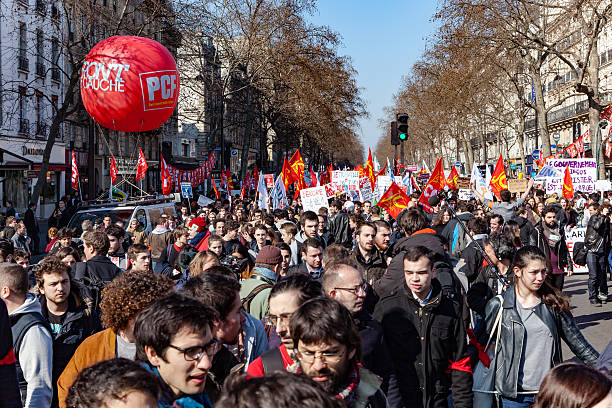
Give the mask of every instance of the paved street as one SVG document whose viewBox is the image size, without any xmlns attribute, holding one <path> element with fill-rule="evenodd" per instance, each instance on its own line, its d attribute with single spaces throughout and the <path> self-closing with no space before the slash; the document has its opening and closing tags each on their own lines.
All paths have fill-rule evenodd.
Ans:
<svg viewBox="0 0 612 408">
<path fill-rule="evenodd" d="M 612 339 L 612 301 L 601 307 L 595 307 L 591 305 L 588 300 L 587 279 L 588 275 L 584 274 L 580 274 L 567 278 L 565 282 L 564 293 L 571 297 L 572 312 L 582 332 L 588 341 L 594 346 L 597 351 L 601 352 Z M 571 352 L 565 343 L 563 343 L 563 355 L 565 360 L 575 358 L 574 354 Z M 612 284 L 609 280 L 609 286 Z"/>
</svg>

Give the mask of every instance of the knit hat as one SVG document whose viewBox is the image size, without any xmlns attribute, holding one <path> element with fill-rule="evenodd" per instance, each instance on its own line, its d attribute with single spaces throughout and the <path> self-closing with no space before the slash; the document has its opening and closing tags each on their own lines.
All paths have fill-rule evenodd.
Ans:
<svg viewBox="0 0 612 408">
<path fill-rule="evenodd" d="M 267 245 L 262 248 L 258 254 L 256 258 L 255 263 L 261 263 L 265 264 L 272 265 L 280 264 L 282 259 L 280 249 L 274 246 Z"/>
<path fill-rule="evenodd" d="M 190 222 L 189 226 L 190 228 L 195 225 L 198 227 L 198 232 L 201 232 L 204 228 L 206 225 L 206 220 L 200 217 L 196 217 L 195 219 Z"/>
</svg>

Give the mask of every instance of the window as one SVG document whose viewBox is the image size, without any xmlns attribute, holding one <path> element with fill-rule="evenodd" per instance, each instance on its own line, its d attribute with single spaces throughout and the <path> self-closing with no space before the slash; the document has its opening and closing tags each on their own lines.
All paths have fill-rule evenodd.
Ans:
<svg viewBox="0 0 612 408">
<path fill-rule="evenodd" d="M 19 122 L 18 127 L 19 133 L 27 134 L 29 130 L 29 124 L 26 118 L 27 112 L 26 88 L 20 86 L 18 89 L 18 112 Z"/>
<path fill-rule="evenodd" d="M 189 157 L 190 149 L 190 145 L 188 140 L 183 139 L 181 145 L 181 155 L 184 157 Z"/>
<path fill-rule="evenodd" d="M 36 35 L 36 75 L 41 77 L 45 77 L 45 69 L 43 61 L 44 61 L 44 39 L 43 34 L 41 30 L 37 30 Z"/>
<path fill-rule="evenodd" d="M 19 56 L 23 58 L 25 58 L 27 53 L 27 31 L 26 24 L 20 21 L 19 26 Z"/>
<path fill-rule="evenodd" d="M 37 134 L 42 134 L 41 129 L 42 125 L 43 107 L 43 96 L 41 92 L 40 91 L 36 91 L 36 104 L 35 108 L 37 127 Z"/>
</svg>

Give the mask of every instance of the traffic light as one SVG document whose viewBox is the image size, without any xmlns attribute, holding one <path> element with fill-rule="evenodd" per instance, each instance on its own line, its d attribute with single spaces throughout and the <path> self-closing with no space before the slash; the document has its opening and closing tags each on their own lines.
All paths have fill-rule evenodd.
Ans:
<svg viewBox="0 0 612 408">
<path fill-rule="evenodd" d="M 396 121 L 392 121 L 391 124 L 391 145 L 396 146 L 400 144 L 400 142 L 398 136 L 397 122 Z"/>
<path fill-rule="evenodd" d="M 403 113 L 401 114 L 397 114 L 397 128 L 399 140 L 402 142 L 406 140 L 408 135 L 408 121 L 409 117 L 408 114 Z"/>
</svg>

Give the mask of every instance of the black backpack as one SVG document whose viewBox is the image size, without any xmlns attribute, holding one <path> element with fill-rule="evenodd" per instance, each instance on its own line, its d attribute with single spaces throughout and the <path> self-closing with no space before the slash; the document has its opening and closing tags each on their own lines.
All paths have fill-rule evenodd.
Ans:
<svg viewBox="0 0 612 408">
<path fill-rule="evenodd" d="M 587 262 L 586 260 L 588 251 L 586 247 L 584 242 L 576 242 L 573 246 L 573 262 L 577 265 L 581 266 L 585 266 Z"/>
<path fill-rule="evenodd" d="M 77 282 L 81 284 L 84 291 L 85 296 L 91 299 L 93 304 L 94 310 L 99 311 L 99 305 L 102 299 L 102 291 L 112 280 L 102 280 L 99 276 L 91 274 L 86 262 L 78 262 L 75 267 L 75 276 L 84 276 Z"/>
</svg>

